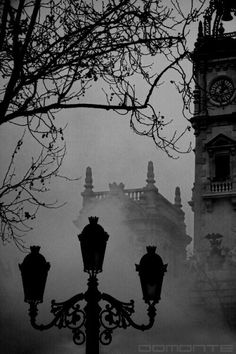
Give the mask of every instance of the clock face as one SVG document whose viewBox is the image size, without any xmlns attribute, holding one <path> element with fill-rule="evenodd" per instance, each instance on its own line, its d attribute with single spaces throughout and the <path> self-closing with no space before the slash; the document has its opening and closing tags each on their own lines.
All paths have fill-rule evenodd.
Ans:
<svg viewBox="0 0 236 354">
<path fill-rule="evenodd" d="M 224 105 L 229 104 L 234 94 L 235 90 L 232 80 L 226 77 L 220 77 L 216 79 L 215 79 L 210 86 L 210 87 L 209 91 L 211 100 L 217 104 L 222 105 Z"/>
</svg>

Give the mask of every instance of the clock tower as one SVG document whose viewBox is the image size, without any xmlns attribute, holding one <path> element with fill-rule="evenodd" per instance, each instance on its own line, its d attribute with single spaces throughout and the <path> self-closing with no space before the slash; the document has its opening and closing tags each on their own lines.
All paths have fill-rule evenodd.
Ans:
<svg viewBox="0 0 236 354">
<path fill-rule="evenodd" d="M 195 159 L 195 180 L 191 204 L 194 211 L 194 250 L 203 256 L 207 256 L 209 252 L 209 234 L 222 235 L 222 247 L 232 250 L 236 248 L 236 19 L 235 15 L 236 9 L 236 2 L 232 0 L 213 0 L 206 11 L 203 25 L 200 21 L 198 37 L 193 54 L 195 86 L 194 97 L 194 116 L 191 121 L 196 136 Z"/>
<path fill-rule="evenodd" d="M 211 0 L 204 16 L 204 22 L 200 22 L 198 37 L 192 56 L 194 67 L 195 90 L 194 95 L 194 115 L 191 120 L 196 139 L 195 152 L 195 179 L 191 204 L 194 214 L 194 253 L 202 272 L 199 276 L 203 298 L 213 301 L 215 291 L 218 304 L 221 308 L 226 308 L 233 319 L 234 325 L 236 325 L 236 183 L 236 15 L 236 0 Z M 214 279 L 214 289 L 211 287 Z"/>
</svg>

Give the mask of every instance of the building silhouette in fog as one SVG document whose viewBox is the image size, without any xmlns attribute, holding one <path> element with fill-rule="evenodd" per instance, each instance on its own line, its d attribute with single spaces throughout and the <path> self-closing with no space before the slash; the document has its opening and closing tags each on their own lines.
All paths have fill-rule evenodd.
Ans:
<svg viewBox="0 0 236 354">
<path fill-rule="evenodd" d="M 181 274 L 181 268 L 186 258 L 186 248 L 192 239 L 186 234 L 185 215 L 182 209 L 180 189 L 176 187 L 173 204 L 169 201 L 159 192 L 155 182 L 153 163 L 149 161 L 148 166 L 146 184 L 144 187 L 133 189 L 126 189 L 123 183 L 117 184 L 116 182 L 109 184 L 109 190 L 105 191 L 94 191 L 93 186 L 92 169 L 87 166 L 84 190 L 82 193 L 83 201 L 83 206 L 80 212 L 78 219 L 74 222 L 77 227 L 82 228 L 87 222 L 88 216 L 95 215 L 99 217 L 102 211 L 103 215 L 111 209 L 115 209 L 119 208 L 123 217 L 121 222 L 131 231 L 126 233 L 133 236 L 131 240 L 127 235 L 127 242 L 131 242 L 135 252 L 142 254 L 147 245 L 156 245 L 159 252 L 168 265 L 168 275 L 176 276 Z"/>
</svg>

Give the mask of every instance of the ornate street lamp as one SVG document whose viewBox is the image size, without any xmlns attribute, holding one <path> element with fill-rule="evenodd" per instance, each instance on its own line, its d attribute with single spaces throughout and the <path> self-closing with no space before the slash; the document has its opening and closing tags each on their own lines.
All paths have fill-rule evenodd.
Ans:
<svg viewBox="0 0 236 354">
<path fill-rule="evenodd" d="M 151 246 L 147 247 L 147 253 L 141 258 L 140 264 L 135 266 L 139 274 L 144 300 L 148 305 L 147 313 L 149 319 L 149 323 L 139 325 L 133 321 L 132 316 L 134 312 L 134 301 L 126 302 L 122 302 L 110 295 L 99 291 L 98 286 L 97 274 L 103 271 L 102 269 L 108 235 L 98 223 L 98 217 L 89 217 L 89 223 L 83 230 L 79 236 L 84 267 L 84 271 L 89 274 L 87 291 L 76 295 L 64 302 L 56 302 L 52 299 L 51 306 L 51 312 L 54 316 L 53 320 L 49 323 L 45 325 L 36 323 L 36 319 L 38 311 L 37 305 L 43 301 L 43 296 L 47 275 L 50 265 L 39 252 L 40 247 L 36 246 L 31 246 L 31 253 L 25 257 L 23 263 L 19 266 L 21 271 L 25 298 L 25 302 L 30 304 L 29 314 L 32 326 L 36 329 L 45 330 L 55 326 L 59 328 L 71 328 L 73 335 L 73 341 L 77 344 L 82 344 L 86 342 L 86 354 L 99 354 L 99 343 L 106 345 L 110 344 L 112 340 L 112 334 L 115 328 L 126 328 L 130 326 L 143 331 L 151 328 L 154 323 L 156 312 L 155 305 L 160 301 L 161 290 L 164 274 L 168 265 L 164 265 L 160 256 L 156 254 L 156 248 Z M 101 300 L 106 302 L 105 308 L 102 309 L 99 304 Z M 80 306 L 80 301 L 85 301 L 87 305 L 82 309 Z"/>
<path fill-rule="evenodd" d="M 103 264 L 106 247 L 107 239 L 108 241 L 109 236 L 104 230 L 98 223 L 98 217 L 90 217 L 89 220 L 90 223 L 84 228 L 82 232 L 78 237 L 80 241 L 81 247 L 82 256 L 84 265 L 84 271 L 90 274 L 96 274 L 102 272 L 102 268 Z"/>
<path fill-rule="evenodd" d="M 158 303 L 161 298 L 161 291 L 164 274 L 167 270 L 167 264 L 164 265 L 162 260 L 160 256 L 156 252 L 156 247 L 152 246 L 147 246 L 147 253 L 141 259 L 139 265 L 136 265 L 136 269 L 139 273 L 143 296 L 144 301 L 149 304 L 152 302 L 154 304 Z"/>
<path fill-rule="evenodd" d="M 43 303 L 43 296 L 46 283 L 47 275 L 50 268 L 50 263 L 46 262 L 45 258 L 39 253 L 41 247 L 37 246 L 30 247 L 31 253 L 26 256 L 23 262 L 19 267 L 21 271 L 23 285 L 25 297 L 24 301 L 28 303 Z"/>
</svg>

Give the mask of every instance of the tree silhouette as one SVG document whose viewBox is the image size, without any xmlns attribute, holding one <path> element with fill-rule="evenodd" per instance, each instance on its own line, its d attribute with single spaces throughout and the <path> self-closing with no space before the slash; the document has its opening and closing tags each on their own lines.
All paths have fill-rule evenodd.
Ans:
<svg viewBox="0 0 236 354">
<path fill-rule="evenodd" d="M 1 235 L 2 239 L 16 239 L 15 230 L 26 223 L 36 214 L 25 210 L 25 201 L 30 201 L 37 206 L 47 206 L 35 196 L 46 191 L 45 186 L 35 187 L 36 182 L 40 183 L 57 175 L 65 154 L 65 146 L 62 127 L 58 126 L 56 120 L 57 112 L 62 109 L 89 109 L 111 110 L 126 116 L 130 119 L 130 125 L 136 133 L 152 137 L 156 145 L 170 155 L 172 150 L 178 151 L 177 143 L 182 135 L 176 133 L 168 140 L 163 129 L 168 123 L 164 117 L 151 103 L 154 92 L 162 83 L 167 72 L 172 69 L 179 74 L 180 81 L 177 85 L 180 92 L 186 94 L 190 86 L 181 62 L 190 55 L 187 46 L 187 37 L 191 23 L 195 21 L 201 13 L 204 5 L 204 0 L 190 1 L 188 11 L 181 10 L 181 2 L 173 0 L 163 2 L 159 0 L 106 0 L 102 1 L 90 0 L 6 0 L 0 4 L 0 79 L 1 83 L 0 94 L 0 124 L 13 124 L 26 131 L 42 146 L 42 150 L 21 179 L 13 181 L 17 174 L 14 170 L 15 160 L 20 147 L 20 139 L 12 156 L 0 190 L 0 196 L 10 198 L 10 202 L 5 201 L 0 204 L 2 228 Z M 20 190 L 28 195 L 19 200 Z M 44 164 L 48 167 L 46 172 L 42 174 Z"/>
</svg>

